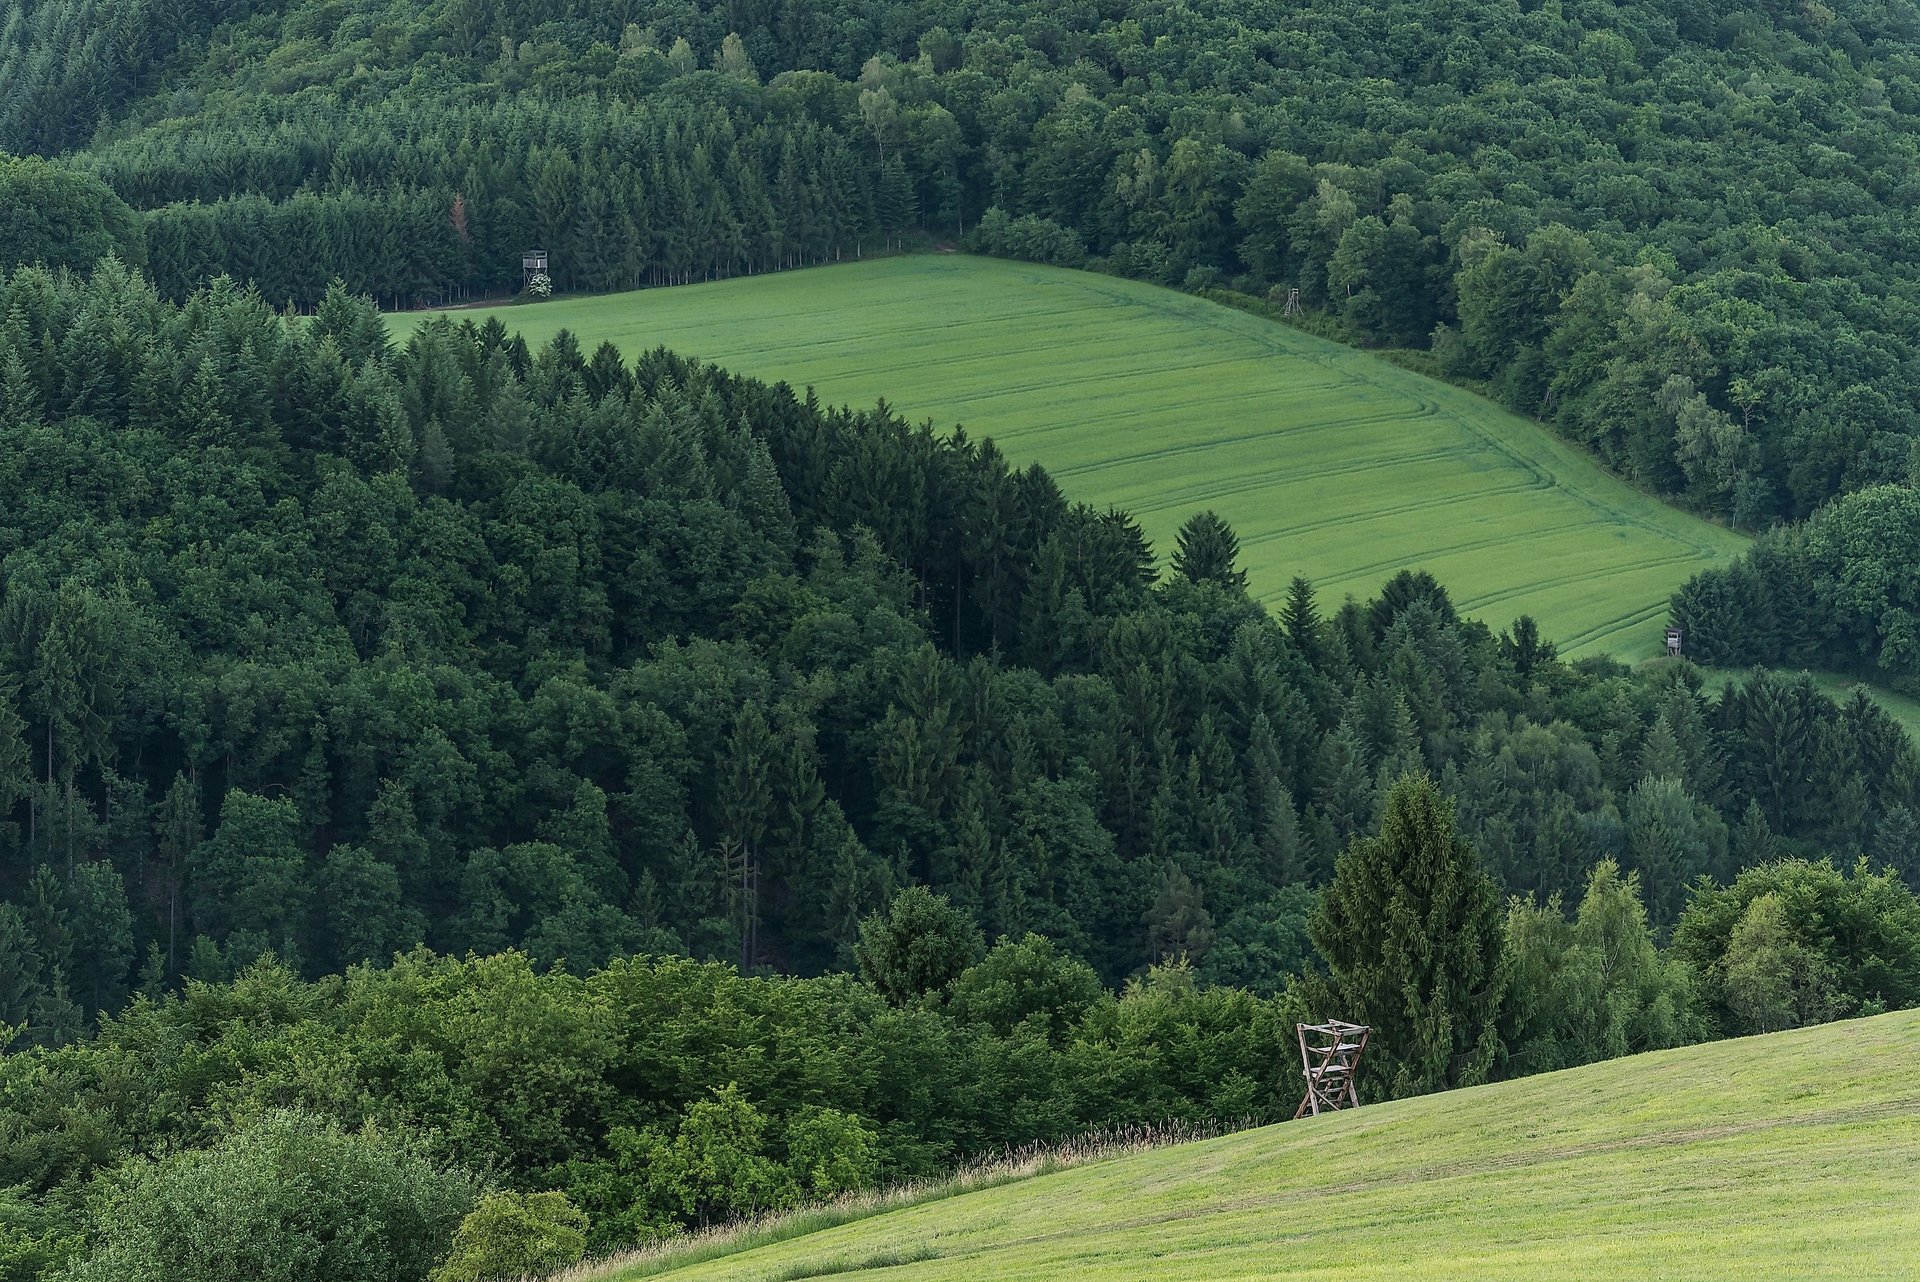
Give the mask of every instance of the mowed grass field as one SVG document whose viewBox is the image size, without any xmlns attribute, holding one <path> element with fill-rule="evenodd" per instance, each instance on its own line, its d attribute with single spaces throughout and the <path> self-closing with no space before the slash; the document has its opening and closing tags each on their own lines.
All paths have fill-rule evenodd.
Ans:
<svg viewBox="0 0 1920 1282">
<path fill-rule="evenodd" d="M 1339 1278 L 1350 1282 L 1703 1280 L 1920 1279 L 1920 1011 L 1647 1055 L 1497 1085 L 1381 1105 L 1102 1162 L 937 1201 L 677 1268 L 649 1264 L 581 1274 L 625 1282 L 645 1276 L 680 1282 L 776 1282 L 844 1274 L 878 1282 L 1072 1282 L 1096 1279 L 1201 1282 Z"/>
<path fill-rule="evenodd" d="M 1236 527 L 1256 595 L 1274 604 L 1296 573 L 1313 579 L 1329 609 L 1349 593 L 1364 598 L 1402 567 L 1426 567 L 1451 589 L 1458 607 L 1497 628 L 1530 613 L 1569 655 L 1601 650 L 1635 660 L 1658 650 L 1670 592 L 1699 568 L 1730 559 L 1744 540 L 1636 491 L 1545 430 L 1478 397 L 1339 344 L 1178 292 L 1100 275 L 958 255 L 923 254 L 714 283 L 499 309 L 504 321 L 538 343 L 565 326 L 589 349 L 610 338 L 629 355 L 660 345 L 764 379 L 814 387 L 824 400 L 867 406 L 882 397 L 904 414 L 992 437 L 1016 463 L 1042 462 L 1073 498 L 1133 511 L 1165 563 L 1182 520 L 1211 507 Z M 394 317 L 397 332 L 414 322 L 412 314 Z"/>
</svg>

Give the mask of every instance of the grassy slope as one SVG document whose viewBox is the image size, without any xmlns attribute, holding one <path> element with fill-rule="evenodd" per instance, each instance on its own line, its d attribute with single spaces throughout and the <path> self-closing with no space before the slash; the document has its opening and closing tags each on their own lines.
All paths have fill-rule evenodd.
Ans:
<svg viewBox="0 0 1920 1282">
<path fill-rule="evenodd" d="M 1295 573 L 1314 579 L 1327 602 L 1368 594 L 1402 566 L 1426 566 L 1448 585 L 1460 607 L 1498 627 L 1527 612 L 1570 654 L 1601 650 L 1636 659 L 1655 651 L 1670 592 L 1698 569 L 1736 555 L 1744 540 L 1637 492 L 1546 431 L 1469 393 L 1285 326 L 1169 290 L 1109 277 L 964 256 L 919 255 L 674 289 L 574 299 L 505 311 L 506 322 L 541 342 L 564 325 L 590 347 L 610 338 L 630 354 L 660 344 L 756 376 L 816 387 L 825 400 L 869 405 L 883 396 L 909 417 L 962 423 L 976 436 L 992 436 L 1016 462 L 1042 461 L 1075 498 L 1132 510 L 1164 558 L 1178 526 L 1192 511 L 1212 506 L 1236 526 L 1256 593 L 1274 603 Z"/>
<path fill-rule="evenodd" d="M 1505 1279 L 1916 1279 L 1920 1269 L 1920 1011 L 1648 1055 L 1461 1092 L 1389 1104 L 1100 1163 L 907 1209 L 658 1275 L 678 1281 L 761 1282 L 854 1271 L 880 1282 L 961 1282 L 1114 1278 L 1192 1282 L 1284 1278 Z M 875 1269 L 879 1261 L 937 1254 L 914 1264 Z"/>
</svg>

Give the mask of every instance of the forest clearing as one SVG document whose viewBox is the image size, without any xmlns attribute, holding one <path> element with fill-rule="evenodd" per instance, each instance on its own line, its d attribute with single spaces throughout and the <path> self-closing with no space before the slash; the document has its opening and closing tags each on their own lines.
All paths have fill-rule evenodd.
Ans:
<svg viewBox="0 0 1920 1282">
<path fill-rule="evenodd" d="M 1369 597 L 1400 568 L 1423 567 L 1449 586 L 1461 611 L 1499 629 L 1526 613 L 1570 656 L 1601 651 L 1634 660 L 1656 653 L 1670 593 L 1697 571 L 1736 556 L 1746 539 L 1637 491 L 1551 432 L 1478 396 L 1291 327 L 1162 287 L 1090 273 L 960 255 L 914 255 L 712 283 L 456 313 L 479 323 L 493 313 L 535 345 L 568 328 L 587 350 L 611 340 L 630 358 L 660 344 L 750 376 L 814 388 L 825 402 L 869 406 L 884 396 L 899 413 L 994 439 L 1016 464 L 1043 463 L 1073 499 L 1130 510 L 1164 560 L 1182 520 L 1211 507 L 1237 530 L 1254 597 L 1276 607 L 1294 574 L 1310 578 L 1326 602 Z M 391 318 L 400 337 L 419 314 Z"/>
</svg>

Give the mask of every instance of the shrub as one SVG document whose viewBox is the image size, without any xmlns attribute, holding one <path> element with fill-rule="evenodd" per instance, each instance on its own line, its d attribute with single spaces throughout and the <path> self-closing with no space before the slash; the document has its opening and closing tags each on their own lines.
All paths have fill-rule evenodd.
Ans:
<svg viewBox="0 0 1920 1282">
<path fill-rule="evenodd" d="M 533 1193 L 497 1192 L 488 1194 L 460 1224 L 449 1257 L 432 1273 L 432 1282 L 498 1282 L 550 1273 L 578 1262 L 585 1253 L 588 1216 L 559 1192 Z"/>
<path fill-rule="evenodd" d="M 90 1208 L 95 1249 L 60 1278 L 67 1282 L 422 1282 L 444 1251 L 463 1214 L 472 1206 L 477 1189 L 469 1174 L 434 1166 L 396 1138 L 348 1133 L 304 1113 L 276 1112 L 211 1149 L 134 1160 L 96 1182 Z"/>
<path fill-rule="evenodd" d="M 787 1125 L 788 1172 L 803 1195 L 820 1200 L 869 1188 L 878 1181 L 880 1152 L 878 1140 L 872 1129 L 858 1116 L 834 1108 L 812 1107 L 802 1110 Z"/>
</svg>

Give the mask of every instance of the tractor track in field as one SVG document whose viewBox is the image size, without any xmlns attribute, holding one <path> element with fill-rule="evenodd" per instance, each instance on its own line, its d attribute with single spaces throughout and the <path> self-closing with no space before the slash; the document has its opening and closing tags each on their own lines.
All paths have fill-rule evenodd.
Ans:
<svg viewBox="0 0 1920 1282">
<path fill-rule="evenodd" d="M 1120 466 L 1135 466 L 1203 453 L 1225 446 L 1242 445 L 1268 440 L 1291 439 L 1325 432 L 1364 429 L 1391 423 L 1412 423 L 1421 421 L 1426 415 L 1410 415 L 1394 411 L 1384 411 L 1378 414 L 1318 423 L 1269 428 L 1227 436 L 1219 436 L 1136 453 L 1110 456 L 1094 462 L 1080 463 L 1048 471 L 1059 477 L 1072 477 Z M 1446 453 L 1458 454 L 1462 451 L 1452 446 Z M 1307 476 L 1315 474 L 1312 464 L 1308 464 Z"/>
<path fill-rule="evenodd" d="M 1368 576 L 1396 567 L 1425 564 L 1440 557 L 1502 545 L 1511 541 L 1511 535 L 1495 535 L 1424 549 L 1416 556 L 1395 555 L 1360 565 L 1343 567 L 1336 573 L 1325 576 L 1324 581 L 1330 583 Z M 1589 519 L 1530 531 L 1530 534 L 1564 533 L 1589 527 L 1599 522 Z M 1281 589 L 1255 598 L 1264 603 L 1284 597 L 1287 590 Z M 1517 595 L 1535 590 L 1535 584 L 1514 590 Z M 1469 609 L 1463 602 L 1457 608 Z"/>
<path fill-rule="evenodd" d="M 1204 483 L 1164 492 L 1154 500 L 1130 503 L 1129 510 L 1135 513 L 1159 512 L 1208 502 L 1249 492 L 1327 478 L 1362 475 L 1406 465 L 1411 466 L 1457 457 L 1456 449 L 1443 448 L 1422 453 L 1387 457 L 1369 456 L 1330 466 L 1298 465 L 1249 474 L 1231 481 Z M 1371 507 L 1359 512 L 1348 511 L 1298 526 L 1242 537 L 1242 547 L 1268 541 L 1282 533 L 1297 532 L 1333 524 L 1367 521 L 1378 517 L 1490 495 L 1537 488 L 1531 481 L 1515 486 L 1431 498 L 1395 507 Z"/>
<path fill-rule="evenodd" d="M 1597 582 L 1624 574 L 1689 562 L 1693 559 L 1683 553 L 1663 558 L 1639 561 L 1631 564 L 1600 570 L 1583 569 L 1517 586 L 1497 590 L 1461 600 L 1454 604 L 1461 610 L 1475 610 L 1532 592 L 1549 590 L 1579 582 Z"/>
</svg>

